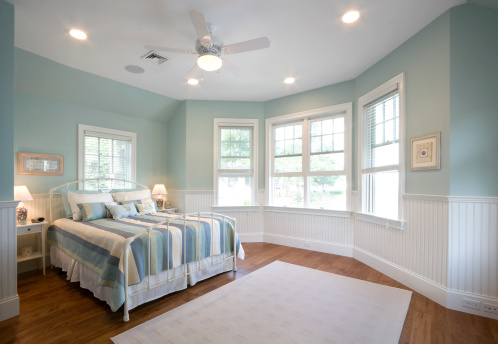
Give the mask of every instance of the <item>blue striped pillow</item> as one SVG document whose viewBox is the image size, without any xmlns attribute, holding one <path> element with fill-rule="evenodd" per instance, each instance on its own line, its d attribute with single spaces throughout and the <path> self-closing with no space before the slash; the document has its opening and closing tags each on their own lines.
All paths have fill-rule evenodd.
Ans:
<svg viewBox="0 0 498 344">
<path fill-rule="evenodd" d="M 78 208 L 79 208 L 81 213 L 82 221 L 87 222 L 85 221 L 90 221 L 102 218 L 110 217 L 110 212 L 109 214 L 106 205 L 111 203 L 117 204 L 114 202 L 109 203 L 99 202 L 96 203 L 85 203 L 77 204 Z"/>
<path fill-rule="evenodd" d="M 106 206 L 110 211 L 112 215 L 113 218 L 117 220 L 117 219 L 130 217 L 133 216 L 137 216 L 139 215 L 134 204 L 132 203 L 128 203 L 130 204 L 116 205 L 118 204 L 110 205 L 106 205 Z"/>
</svg>

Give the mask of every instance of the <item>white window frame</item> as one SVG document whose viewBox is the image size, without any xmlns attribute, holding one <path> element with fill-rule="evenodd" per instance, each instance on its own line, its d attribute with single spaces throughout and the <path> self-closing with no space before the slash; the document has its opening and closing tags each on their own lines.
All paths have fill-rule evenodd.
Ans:
<svg viewBox="0 0 498 344">
<path fill-rule="evenodd" d="M 214 118 L 214 138 L 213 171 L 214 201 L 214 207 L 221 207 L 218 203 L 218 170 L 219 148 L 219 127 L 253 127 L 253 150 L 252 154 L 253 158 L 253 168 L 251 198 L 251 204 L 248 206 L 243 206 L 239 205 L 235 207 L 248 207 L 257 205 L 258 177 L 258 141 L 259 137 L 258 128 L 259 119 L 248 119 L 226 118 Z M 223 208 L 229 208 L 232 206 L 222 205 Z"/>
<path fill-rule="evenodd" d="M 358 99 L 358 187 L 360 214 L 360 219 L 366 221 L 385 224 L 388 227 L 393 227 L 403 229 L 404 223 L 404 218 L 403 195 L 405 192 L 405 144 L 404 136 L 405 114 L 405 100 L 404 77 L 404 73 L 401 73 Z M 363 185 L 362 171 L 363 169 L 363 143 L 364 107 L 369 103 L 397 89 L 398 89 L 399 101 L 399 160 L 397 168 L 399 176 L 398 189 L 398 219 L 387 219 L 365 211 L 364 206 Z M 379 167 L 378 171 L 385 170 L 385 167 Z M 388 166 L 390 169 L 392 166 Z"/>
<path fill-rule="evenodd" d="M 83 181 L 84 177 L 84 165 L 85 153 L 84 146 L 85 148 L 84 140 L 86 132 L 92 132 L 92 134 L 101 135 L 102 137 L 115 138 L 125 138 L 131 140 L 131 181 L 134 182 L 136 181 L 136 133 L 100 127 L 86 125 L 82 124 L 78 124 L 78 179 Z"/>
<path fill-rule="evenodd" d="M 266 160 L 266 167 L 265 175 L 266 187 L 266 202 L 268 206 L 276 207 L 272 204 L 273 194 L 272 181 L 274 166 L 274 136 L 274 129 L 276 126 L 293 124 L 305 120 L 307 124 L 311 121 L 323 118 L 333 117 L 340 114 L 344 114 L 345 121 L 344 126 L 344 173 L 331 172 L 332 175 L 345 175 L 347 184 L 346 195 L 346 212 L 351 211 L 352 175 L 352 102 L 291 114 L 266 119 L 266 138 L 265 142 Z M 309 170 L 309 161 L 303 158 L 303 172 L 295 174 L 306 178 L 310 176 L 305 172 Z M 303 135 L 302 153 L 309 152 L 309 139 L 305 140 Z M 324 209 L 319 209 L 318 211 L 336 212 L 339 214 L 342 210 Z M 309 130 L 304 128 L 303 133 L 309 136 Z M 297 209 L 313 209 L 315 208 L 303 207 Z M 294 173 L 288 173 L 289 176 Z"/>
</svg>

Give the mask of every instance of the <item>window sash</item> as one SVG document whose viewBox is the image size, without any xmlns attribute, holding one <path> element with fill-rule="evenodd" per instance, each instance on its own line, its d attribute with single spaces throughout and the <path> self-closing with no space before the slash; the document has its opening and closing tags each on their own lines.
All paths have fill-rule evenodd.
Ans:
<svg viewBox="0 0 498 344">
<path fill-rule="evenodd" d="M 348 129 L 347 115 L 346 111 L 341 111 L 333 114 L 313 116 L 301 118 L 296 121 L 289 121 L 277 123 L 271 126 L 270 131 L 270 140 L 271 144 L 270 149 L 271 168 L 269 177 L 269 181 L 272 189 L 269 202 L 272 204 L 279 204 L 278 200 L 275 199 L 277 191 L 273 190 L 275 186 L 275 182 L 278 178 L 287 177 L 289 178 L 294 177 L 303 178 L 304 199 L 300 206 L 308 207 L 312 201 L 311 197 L 312 188 L 311 181 L 314 177 L 339 176 L 344 176 L 349 184 L 350 180 L 348 174 L 347 165 L 351 158 L 344 155 L 343 168 L 336 170 L 312 171 L 310 167 L 311 161 L 311 157 L 328 154 L 343 153 L 347 152 L 346 147 L 349 147 L 348 142 L 351 138 Z M 333 119 L 343 118 L 344 129 L 340 132 L 336 132 L 332 131 L 331 135 L 342 135 L 342 149 L 334 149 L 317 152 L 311 152 L 311 143 L 312 137 L 323 136 L 325 135 L 312 135 L 311 130 L 311 123 Z M 302 132 L 300 136 L 302 140 L 302 147 L 301 154 L 294 154 L 280 155 L 276 153 L 276 129 L 288 126 L 302 125 Z M 301 157 L 302 170 L 298 172 L 275 172 L 276 159 L 283 157 Z M 348 207 L 349 193 L 349 185 L 345 196 L 346 200 L 343 211 Z"/>
</svg>

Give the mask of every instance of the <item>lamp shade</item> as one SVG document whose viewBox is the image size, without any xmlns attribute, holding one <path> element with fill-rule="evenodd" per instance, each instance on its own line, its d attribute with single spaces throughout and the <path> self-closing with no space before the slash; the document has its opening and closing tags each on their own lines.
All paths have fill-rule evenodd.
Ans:
<svg viewBox="0 0 498 344">
<path fill-rule="evenodd" d="M 33 199 L 28 189 L 25 185 L 21 185 L 23 186 L 14 186 L 14 200 L 19 201 L 29 201 L 33 200 Z"/>
<path fill-rule="evenodd" d="M 152 192 L 152 194 L 167 194 L 167 192 L 164 184 L 156 184 L 153 189 Z"/>
</svg>

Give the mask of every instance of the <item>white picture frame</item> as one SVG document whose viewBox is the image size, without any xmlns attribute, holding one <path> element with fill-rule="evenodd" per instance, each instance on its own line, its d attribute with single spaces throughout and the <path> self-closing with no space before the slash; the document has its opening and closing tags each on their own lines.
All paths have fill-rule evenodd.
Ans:
<svg viewBox="0 0 498 344">
<path fill-rule="evenodd" d="M 440 132 L 436 132 L 422 136 L 411 138 L 411 171 L 422 170 L 429 170 L 440 169 Z"/>
</svg>

